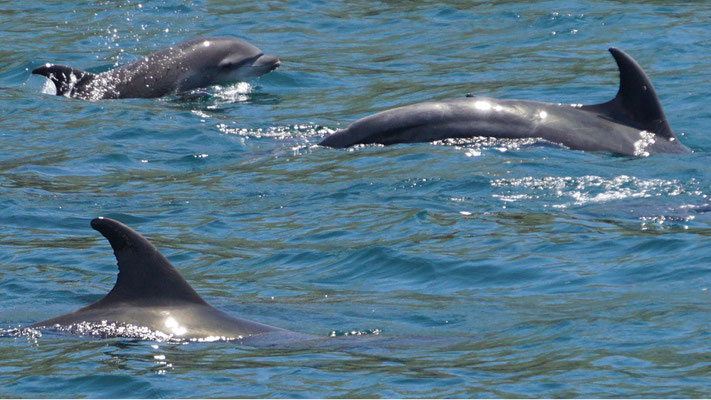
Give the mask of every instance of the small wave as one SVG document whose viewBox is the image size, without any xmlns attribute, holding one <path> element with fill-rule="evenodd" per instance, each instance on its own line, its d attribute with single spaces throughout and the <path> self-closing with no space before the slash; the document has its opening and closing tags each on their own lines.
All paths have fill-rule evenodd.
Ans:
<svg viewBox="0 0 711 400">
<path fill-rule="evenodd" d="M 226 103 L 243 102 L 248 100 L 248 95 L 253 92 L 253 88 L 248 82 L 240 82 L 226 86 L 217 86 L 213 87 L 213 92 L 212 96 L 221 101 Z"/>
<path fill-rule="evenodd" d="M 79 336 L 91 336 L 103 338 L 117 337 L 134 338 L 144 340 L 166 342 L 182 342 L 182 339 L 177 339 L 172 335 L 159 331 L 155 331 L 148 328 L 127 324 L 108 323 L 104 321 L 100 323 L 83 322 L 66 326 L 54 326 L 57 331 L 64 332 Z"/>
<path fill-rule="evenodd" d="M 493 197 L 508 202 L 549 197 L 553 199 L 570 200 L 562 203 L 552 205 L 556 207 L 565 207 L 569 205 L 582 205 L 600 203 L 632 198 L 646 198 L 656 196 L 677 196 L 685 194 L 699 196 L 703 194 L 697 187 L 699 183 L 693 178 L 684 184 L 675 179 L 646 179 L 625 175 L 609 178 L 591 175 L 579 177 L 527 177 L 510 179 L 506 178 L 492 180 L 491 185 L 497 188 L 512 188 L 509 193 L 494 194 Z M 526 193 L 515 193 L 515 189 L 523 189 Z"/>
<path fill-rule="evenodd" d="M 92 322 L 85 322 L 73 324 L 67 326 L 57 325 L 50 327 L 44 327 L 40 330 L 35 328 L 12 328 L 0 330 L 0 337 L 13 337 L 24 336 L 35 341 L 42 337 L 42 330 L 47 330 L 79 336 L 86 336 L 100 338 L 104 339 L 109 338 L 126 338 L 157 342 L 174 343 L 183 344 L 191 342 L 203 343 L 241 341 L 244 337 L 209 336 L 198 338 L 183 338 L 145 327 L 122 323 L 109 323 L 105 320 L 100 323 Z"/>
<path fill-rule="evenodd" d="M 381 334 L 383 332 L 379 329 L 375 328 L 376 329 L 362 330 L 351 330 L 345 331 L 333 330 L 327 335 L 330 337 L 336 337 L 359 336 L 376 336 Z"/>
<path fill-rule="evenodd" d="M 453 146 L 459 149 L 464 149 L 467 156 L 472 157 L 482 156 L 486 150 L 496 150 L 500 152 L 517 151 L 524 147 L 534 145 L 542 142 L 542 140 L 535 138 L 512 139 L 508 138 L 477 137 L 471 138 L 452 138 L 431 142 L 435 145 L 442 145 Z"/>
<path fill-rule="evenodd" d="M 41 331 L 33 328 L 19 327 L 14 328 L 0 329 L 0 337 L 26 337 L 31 340 L 37 341 L 42 335 Z"/>
<path fill-rule="evenodd" d="M 223 86 L 217 85 L 206 88 L 197 89 L 178 94 L 176 100 L 181 103 L 186 103 L 190 105 L 204 106 L 208 110 L 218 109 L 222 105 L 248 102 L 251 98 L 253 92 L 253 88 L 248 82 L 238 82 L 233 84 Z"/>
<path fill-rule="evenodd" d="M 282 140 L 296 138 L 300 138 L 321 137 L 332 133 L 336 131 L 321 125 L 301 124 L 297 124 L 290 126 L 279 126 L 264 128 L 255 128 L 257 129 L 229 127 L 227 124 L 218 124 L 217 128 L 220 132 L 231 135 L 235 135 L 258 138 L 266 137 L 278 139 Z"/>
</svg>

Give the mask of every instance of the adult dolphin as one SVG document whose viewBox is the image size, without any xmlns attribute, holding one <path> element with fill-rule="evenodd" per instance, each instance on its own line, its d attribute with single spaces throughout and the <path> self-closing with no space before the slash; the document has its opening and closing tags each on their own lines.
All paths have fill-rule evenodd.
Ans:
<svg viewBox="0 0 711 400">
<path fill-rule="evenodd" d="M 62 65 L 46 64 L 33 70 L 32 73 L 45 76 L 54 83 L 57 95 L 87 100 L 130 98 L 154 98 L 212 85 L 243 81 L 263 75 L 277 68 L 280 64 L 278 58 L 266 55 L 258 48 L 240 39 L 228 37 L 203 37 L 179 43 L 173 46 L 163 49 L 118 68 L 96 74 Z"/>
<path fill-rule="evenodd" d="M 109 240 L 117 260 L 119 271 L 117 280 L 112 290 L 104 297 L 94 303 L 70 313 L 32 324 L 31 328 L 69 327 L 88 324 L 100 335 L 131 336 L 131 328 L 146 328 L 155 333 L 163 334 L 172 339 L 215 339 L 244 341 L 250 339 L 268 338 L 268 341 L 290 341 L 312 338 L 311 336 L 256 322 L 231 316 L 211 306 L 191 287 L 183 277 L 153 245 L 139 234 L 120 222 L 107 218 L 100 217 L 91 221 L 91 226 Z M 112 323 L 121 328 L 108 330 Z"/>
<path fill-rule="evenodd" d="M 511 100 L 469 96 L 450 100 L 419 103 L 384 111 L 359 119 L 346 128 L 324 139 L 319 145 L 337 148 L 374 143 L 386 145 L 399 143 L 426 142 L 455 138 L 489 137 L 498 138 L 538 138 L 577 150 L 594 151 L 605 151 L 626 155 L 640 156 L 655 153 L 685 153 L 691 151 L 677 140 L 666 118 L 651 82 L 636 61 L 622 50 L 610 48 L 610 52 L 616 60 L 620 75 L 620 88 L 615 98 L 605 103 L 594 105 L 568 105 L 522 100 Z"/>
</svg>

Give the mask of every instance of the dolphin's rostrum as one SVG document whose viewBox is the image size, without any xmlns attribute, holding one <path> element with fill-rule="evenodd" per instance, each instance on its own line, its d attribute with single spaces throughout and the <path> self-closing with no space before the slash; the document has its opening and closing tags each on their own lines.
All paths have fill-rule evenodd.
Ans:
<svg viewBox="0 0 711 400">
<path fill-rule="evenodd" d="M 69 327 L 80 324 L 92 324 L 96 325 L 117 324 L 123 326 L 147 328 L 151 331 L 161 333 L 170 338 L 183 339 L 211 339 L 238 340 L 263 336 L 271 338 L 286 338 L 307 337 L 307 335 L 244 319 L 233 317 L 209 305 L 188 283 L 163 255 L 146 239 L 125 225 L 112 219 L 99 217 L 91 221 L 91 226 L 107 238 L 116 255 L 119 271 L 115 285 L 107 295 L 94 303 L 70 313 L 32 324 L 31 328 Z"/>
<path fill-rule="evenodd" d="M 164 96 L 217 84 L 223 84 L 249 80 L 267 73 L 277 68 L 281 62 L 275 57 L 266 55 L 258 48 L 240 39 L 228 37 L 203 37 L 179 43 L 163 49 L 125 65 L 99 74 L 92 73 L 62 65 L 48 64 L 34 69 L 31 73 L 45 76 L 54 83 L 57 95 L 87 100 L 127 98 L 152 98 Z"/>
<path fill-rule="evenodd" d="M 349 126 L 324 139 L 319 145 L 340 148 L 361 144 L 390 144 L 434 141 L 455 138 L 491 137 L 496 138 L 538 138 L 577 150 L 606 151 L 619 154 L 640 156 L 655 153 L 681 153 L 690 151 L 677 140 L 665 116 L 652 84 L 638 63 L 623 51 L 615 48 L 609 48 L 619 67 L 620 79 L 619 91 L 613 100 L 597 105 L 568 105 L 521 100 L 496 99 L 484 97 L 469 96 L 462 98 L 413 104 L 384 111 L 358 119 Z"/>
</svg>

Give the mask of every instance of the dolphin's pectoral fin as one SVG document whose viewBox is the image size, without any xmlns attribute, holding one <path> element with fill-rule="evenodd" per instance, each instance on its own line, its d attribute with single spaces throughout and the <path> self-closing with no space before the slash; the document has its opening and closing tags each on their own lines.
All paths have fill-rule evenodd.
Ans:
<svg viewBox="0 0 711 400">
<path fill-rule="evenodd" d="M 594 105 L 582 106 L 583 110 L 594 112 L 606 117 L 641 130 L 652 132 L 658 136 L 670 139 L 676 139 L 666 118 L 661 105 L 651 82 L 637 62 L 623 51 L 616 48 L 609 48 L 610 52 L 616 60 L 620 75 L 620 84 L 618 93 L 614 99 L 605 103 Z"/>
<path fill-rule="evenodd" d="M 118 263 L 119 272 L 115 286 L 107 295 L 92 306 L 104 306 L 110 303 L 120 302 L 150 300 L 152 304 L 169 303 L 179 301 L 200 304 L 207 304 L 162 254 L 147 240 L 139 234 L 123 224 L 114 220 L 100 217 L 91 221 L 91 226 L 109 240 Z"/>
<path fill-rule="evenodd" d="M 53 82 L 56 88 L 56 94 L 62 96 L 70 96 L 75 87 L 81 87 L 85 85 L 96 77 L 96 74 L 91 73 L 81 70 L 62 65 L 50 64 L 49 63 L 35 69 L 31 72 L 34 74 L 45 76 Z"/>
</svg>

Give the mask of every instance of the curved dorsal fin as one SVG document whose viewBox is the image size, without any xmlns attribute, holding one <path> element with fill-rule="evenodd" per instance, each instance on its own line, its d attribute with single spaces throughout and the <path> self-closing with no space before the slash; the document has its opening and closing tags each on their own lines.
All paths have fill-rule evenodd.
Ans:
<svg viewBox="0 0 711 400">
<path fill-rule="evenodd" d="M 145 300 L 150 300 L 152 304 L 162 303 L 169 304 L 177 302 L 187 302 L 201 304 L 207 304 L 187 282 L 183 277 L 159 251 L 147 240 L 139 234 L 120 222 L 107 218 L 100 217 L 91 221 L 91 226 L 102 234 L 108 240 L 112 247 L 118 264 L 119 271 L 116 283 L 112 289 L 107 295 L 92 306 L 104 306 L 111 303 L 126 302 L 139 302 Z"/>
<path fill-rule="evenodd" d="M 56 88 L 56 94 L 60 96 L 70 96 L 75 87 L 81 87 L 85 85 L 95 78 L 96 74 L 66 66 L 48 63 L 33 70 L 31 74 L 43 75 L 53 82 Z"/>
<path fill-rule="evenodd" d="M 608 102 L 596 105 L 583 106 L 582 109 L 598 113 L 615 120 L 638 129 L 647 131 L 668 139 L 675 139 L 674 134 L 666 118 L 653 86 L 651 82 L 637 62 L 622 50 L 613 47 L 609 49 L 617 63 L 620 75 L 620 83 L 619 90 L 615 98 Z"/>
</svg>

